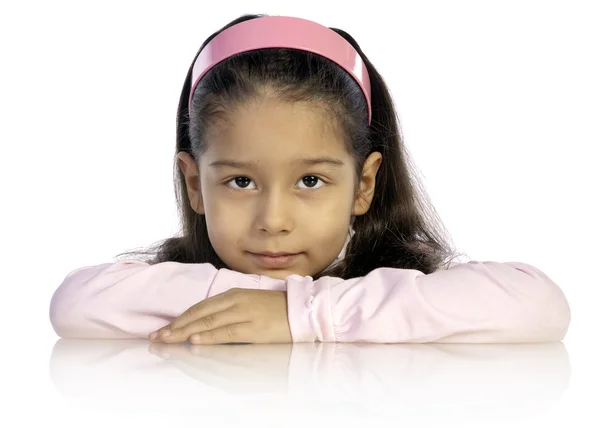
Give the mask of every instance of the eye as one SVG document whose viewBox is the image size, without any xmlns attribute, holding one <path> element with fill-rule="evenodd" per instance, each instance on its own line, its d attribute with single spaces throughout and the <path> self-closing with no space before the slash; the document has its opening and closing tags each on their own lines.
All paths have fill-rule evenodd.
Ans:
<svg viewBox="0 0 600 428">
<path fill-rule="evenodd" d="M 255 189 L 257 186 L 249 187 L 253 182 L 249 177 L 240 176 L 232 179 L 225 183 L 229 187 L 237 190 L 246 189 Z M 315 176 L 308 175 L 303 177 L 298 183 L 301 183 L 300 188 L 305 189 L 314 189 L 319 188 L 319 181 L 324 184 L 323 180 Z"/>
<path fill-rule="evenodd" d="M 306 188 L 313 189 L 321 187 L 322 186 L 317 186 L 317 185 L 320 180 L 323 184 L 324 183 L 321 179 L 315 176 L 307 175 L 309 176 L 304 176 L 299 182 L 306 186 L 307 187 L 299 187 L 302 188 Z"/>
<path fill-rule="evenodd" d="M 226 184 L 228 187 L 232 187 L 234 189 L 247 189 L 250 182 L 251 184 L 252 180 L 250 178 L 241 176 L 240 177 L 236 177 L 228 181 Z M 230 186 L 231 183 L 235 183 L 235 185 L 240 187 L 234 187 Z"/>
</svg>

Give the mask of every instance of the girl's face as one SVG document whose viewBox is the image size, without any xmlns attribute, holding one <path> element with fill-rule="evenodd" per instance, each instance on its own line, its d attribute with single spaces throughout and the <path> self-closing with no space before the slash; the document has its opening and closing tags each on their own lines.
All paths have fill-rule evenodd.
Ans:
<svg viewBox="0 0 600 428">
<path fill-rule="evenodd" d="M 281 279 L 293 274 L 312 276 L 331 264 L 339 254 L 347 237 L 351 216 L 364 214 L 370 204 L 375 183 L 375 176 L 382 156 L 378 153 L 372 154 L 367 160 L 355 195 L 355 175 L 352 157 L 346 151 L 343 141 L 322 110 L 305 103 L 285 103 L 270 96 L 242 106 L 228 116 L 228 120 L 213 128 L 208 138 L 208 149 L 200 158 L 200 177 L 198 177 L 194 160 L 186 153 L 179 153 L 179 164 L 185 175 L 191 204 L 195 211 L 206 216 L 207 229 L 213 247 L 220 258 L 230 269 L 245 273 L 263 275 Z M 281 253 L 294 254 L 285 259 L 261 256 L 266 253 Z"/>
</svg>

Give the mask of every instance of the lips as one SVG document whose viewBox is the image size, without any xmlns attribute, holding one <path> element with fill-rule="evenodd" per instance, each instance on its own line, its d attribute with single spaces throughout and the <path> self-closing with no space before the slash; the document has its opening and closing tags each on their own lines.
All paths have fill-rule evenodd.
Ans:
<svg viewBox="0 0 600 428">
<path fill-rule="evenodd" d="M 281 256 L 285 256 L 299 254 L 297 253 L 293 253 L 279 252 L 275 253 L 269 252 L 262 252 L 260 253 L 253 253 L 255 254 L 263 256 L 277 257 Z"/>
<path fill-rule="evenodd" d="M 301 253 L 289 253 L 277 252 L 253 253 L 249 252 L 252 258 L 259 264 L 266 268 L 270 268 L 279 269 L 288 267 L 294 264 L 294 263 L 297 258 Z"/>
</svg>

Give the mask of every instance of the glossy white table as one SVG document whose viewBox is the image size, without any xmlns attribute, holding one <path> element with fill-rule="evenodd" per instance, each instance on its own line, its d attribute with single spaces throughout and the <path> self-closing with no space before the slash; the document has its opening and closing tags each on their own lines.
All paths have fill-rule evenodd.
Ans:
<svg viewBox="0 0 600 428">
<path fill-rule="evenodd" d="M 366 426 L 537 426 L 533 422 L 548 419 L 569 385 L 571 366 L 564 343 L 509 345 L 452 345 L 360 344 L 226 345 L 213 346 L 152 344 L 146 340 L 71 340 L 59 339 L 52 350 L 48 369 L 54 386 L 80 415 L 95 415 L 84 423 L 116 420 L 145 421 L 153 426 L 231 426 Z"/>
</svg>

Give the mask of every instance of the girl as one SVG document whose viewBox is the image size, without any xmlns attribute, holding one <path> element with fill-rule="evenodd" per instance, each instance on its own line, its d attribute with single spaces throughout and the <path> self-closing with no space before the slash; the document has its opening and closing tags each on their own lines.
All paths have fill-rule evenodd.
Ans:
<svg viewBox="0 0 600 428">
<path fill-rule="evenodd" d="M 541 271 L 525 263 L 473 262 L 459 263 L 435 223 L 411 171 L 392 100 L 384 81 L 350 34 L 299 18 L 245 14 L 205 40 L 187 74 L 178 106 L 175 170 L 183 233 L 142 254 L 153 254 L 146 260 L 127 258 L 116 262 L 80 268 L 69 273 L 52 297 L 49 316 L 57 334 L 66 338 L 119 338 L 148 337 L 151 341 L 173 343 L 189 341 L 200 344 L 310 342 L 535 342 L 563 340 L 570 322 L 570 308 L 560 288 Z"/>
</svg>

